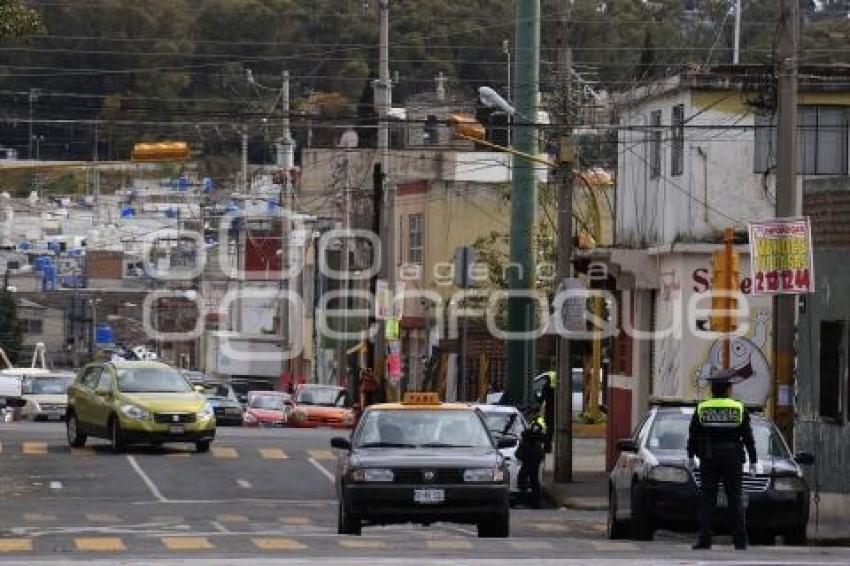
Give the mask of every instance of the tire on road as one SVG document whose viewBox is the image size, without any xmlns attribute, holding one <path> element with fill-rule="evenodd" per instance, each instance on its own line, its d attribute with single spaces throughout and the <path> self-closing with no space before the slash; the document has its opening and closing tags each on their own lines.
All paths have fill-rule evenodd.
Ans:
<svg viewBox="0 0 850 566">
<path fill-rule="evenodd" d="M 76 448 L 80 448 L 84 446 L 87 440 L 87 435 L 79 429 L 79 422 L 74 412 L 70 412 L 67 417 L 66 422 L 66 435 L 70 446 Z"/>
<path fill-rule="evenodd" d="M 613 488 L 609 486 L 609 500 L 607 522 L 607 535 L 610 540 L 627 539 L 630 531 L 630 525 L 628 520 L 622 520 L 617 518 L 617 507 L 616 496 Z"/>
<path fill-rule="evenodd" d="M 338 534 L 343 535 L 347 535 L 360 536 L 362 532 L 362 523 L 359 517 L 353 515 L 346 509 L 345 505 L 341 500 L 338 507 Z"/>
<path fill-rule="evenodd" d="M 510 535 L 510 521 L 509 510 L 504 510 L 495 520 L 490 518 L 477 524 L 477 533 L 479 538 L 508 538 Z"/>
<path fill-rule="evenodd" d="M 653 520 L 645 512 L 641 503 L 639 495 L 635 492 L 633 487 L 631 498 L 631 518 L 629 522 L 630 532 L 630 538 L 640 541 L 652 541 L 656 528 Z"/>
<path fill-rule="evenodd" d="M 207 453 L 210 449 L 211 441 L 207 440 L 195 442 L 196 450 L 199 453 Z"/>
<path fill-rule="evenodd" d="M 807 544 L 807 527 L 806 523 L 796 525 L 794 528 L 785 531 L 783 534 L 783 541 L 786 545 L 803 546 Z"/>
<path fill-rule="evenodd" d="M 109 428 L 111 448 L 114 453 L 122 453 L 126 447 L 118 418 L 114 415 L 110 420 Z"/>
</svg>

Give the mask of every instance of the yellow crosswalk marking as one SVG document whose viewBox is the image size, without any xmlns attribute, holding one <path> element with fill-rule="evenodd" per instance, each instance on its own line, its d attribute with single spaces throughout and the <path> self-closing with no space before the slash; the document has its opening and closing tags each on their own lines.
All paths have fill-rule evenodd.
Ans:
<svg viewBox="0 0 850 566">
<path fill-rule="evenodd" d="M 251 520 L 247 516 L 243 515 L 235 514 L 220 514 L 215 517 L 217 521 L 224 523 L 247 523 Z"/>
<path fill-rule="evenodd" d="M 52 514 L 34 513 L 24 513 L 24 520 L 31 522 L 36 522 L 53 521 L 57 520 L 57 516 Z"/>
<path fill-rule="evenodd" d="M 91 456 L 95 454 L 95 448 L 88 446 L 90 447 L 71 448 L 71 454 L 79 456 Z"/>
<path fill-rule="evenodd" d="M 213 457 L 223 459 L 235 459 L 239 457 L 239 455 L 235 448 L 229 447 L 212 447 L 211 450 Z"/>
<path fill-rule="evenodd" d="M 633 543 L 625 542 L 594 541 L 593 541 L 591 543 L 594 548 L 599 551 L 633 551 L 638 550 L 639 546 Z"/>
<path fill-rule="evenodd" d="M 166 457 L 175 458 L 188 458 L 190 455 L 188 451 L 174 451 L 167 453 Z"/>
<path fill-rule="evenodd" d="M 531 527 L 543 532 L 565 532 L 569 531 L 569 527 L 563 524 L 557 523 L 532 523 Z"/>
<path fill-rule="evenodd" d="M 0 552 L 27 552 L 32 551 L 33 547 L 32 543 L 32 539 L 20 538 L 0 538 Z"/>
<path fill-rule="evenodd" d="M 338 541 L 339 545 L 345 548 L 354 549 L 382 549 L 387 547 L 385 542 L 379 540 L 369 539 L 351 538 L 349 539 L 345 538 Z"/>
<path fill-rule="evenodd" d="M 279 448 L 260 448 L 259 451 L 260 454 L 263 459 L 271 459 L 278 460 L 287 459 L 287 456 L 283 450 Z"/>
<path fill-rule="evenodd" d="M 116 516 L 112 514 L 104 513 L 90 513 L 85 515 L 86 519 L 91 522 L 114 524 L 122 521 Z"/>
<path fill-rule="evenodd" d="M 313 450 L 308 450 L 308 454 L 315 460 L 332 460 L 336 458 L 331 450 L 319 450 L 315 449 Z"/>
<path fill-rule="evenodd" d="M 82 551 L 105 552 L 122 552 L 127 550 L 122 539 L 117 537 L 79 537 L 74 539 L 77 549 Z"/>
<path fill-rule="evenodd" d="M 471 550 L 473 547 L 472 543 L 468 540 L 462 539 L 435 539 L 435 540 L 426 540 L 426 547 L 435 550 Z"/>
<path fill-rule="evenodd" d="M 528 540 L 515 540 L 509 542 L 511 547 L 516 550 L 527 551 L 548 550 L 553 548 L 552 544 L 544 541 Z"/>
<path fill-rule="evenodd" d="M 296 540 L 288 538 L 251 538 L 252 541 L 255 546 L 262 550 L 274 551 L 281 550 L 302 550 L 307 548 L 307 546 Z"/>
<path fill-rule="evenodd" d="M 307 517 L 300 517 L 297 516 L 293 517 L 283 517 L 279 518 L 279 522 L 286 525 L 307 525 L 312 524 L 312 520 Z"/>
<path fill-rule="evenodd" d="M 170 550 L 207 550 L 215 548 L 206 537 L 162 537 L 161 541 L 164 546 Z"/>
<path fill-rule="evenodd" d="M 4 452 L 3 451 L 3 446 L 1 442 L 0 443 L 0 453 Z"/>
<path fill-rule="evenodd" d="M 47 454 L 47 442 L 23 442 L 23 453 L 32 455 L 41 454 Z"/>
</svg>

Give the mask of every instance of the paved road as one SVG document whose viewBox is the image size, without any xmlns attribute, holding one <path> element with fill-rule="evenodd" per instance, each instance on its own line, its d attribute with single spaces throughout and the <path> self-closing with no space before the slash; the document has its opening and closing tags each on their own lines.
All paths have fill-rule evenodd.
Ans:
<svg viewBox="0 0 850 566">
<path fill-rule="evenodd" d="M 687 560 L 790 564 L 823 563 L 850 564 L 850 548 L 757 548 L 744 555 L 726 549 L 695 555 L 688 550 L 689 537 L 663 533 L 653 543 L 609 542 L 604 538 L 604 513 L 548 509 L 540 510 L 516 509 L 512 514 L 512 538 L 504 540 L 477 539 L 473 527 L 446 525 L 365 528 L 363 537 L 341 537 L 336 534 L 336 506 L 331 473 L 336 462 L 328 446 L 332 431 L 221 429 L 210 454 L 196 454 L 190 446 L 133 449 L 118 456 L 97 440 L 84 450 L 70 450 L 65 442 L 62 424 L 0 423 L 0 561 L 24 564 L 96 561 L 146 564 L 155 559 L 170 564 L 198 558 L 197 564 L 279 564 L 284 560 L 306 564 L 305 560 L 345 564 L 382 563 L 430 564 L 484 557 L 494 563 L 524 558 L 527 564 L 543 563 L 618 564 L 645 562 L 679 564 Z"/>
</svg>

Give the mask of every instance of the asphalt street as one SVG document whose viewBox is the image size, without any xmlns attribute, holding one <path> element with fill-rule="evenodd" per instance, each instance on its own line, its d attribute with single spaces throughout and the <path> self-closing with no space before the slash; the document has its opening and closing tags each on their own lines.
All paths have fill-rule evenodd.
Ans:
<svg viewBox="0 0 850 566">
<path fill-rule="evenodd" d="M 85 449 L 71 450 L 65 441 L 63 424 L 57 423 L 0 423 L 0 562 L 22 564 L 92 562 L 131 564 L 165 563 L 230 564 L 332 563 L 337 564 L 412 564 L 471 563 L 479 558 L 494 563 L 523 559 L 525 564 L 632 564 L 636 563 L 673 564 L 720 561 L 753 564 L 850 564 L 850 549 L 815 547 L 754 547 L 746 553 L 732 552 L 729 542 L 721 539 L 712 552 L 691 553 L 691 536 L 661 532 L 654 543 L 614 542 L 605 539 L 605 513 L 597 511 L 515 509 L 512 513 L 512 536 L 508 539 L 477 539 L 474 527 L 442 524 L 426 528 L 410 525 L 365 528 L 362 537 L 337 536 L 333 473 L 337 461 L 327 442 L 337 433 L 327 430 L 249 429 L 220 428 L 210 454 L 198 454 L 188 445 L 130 449 L 126 454 L 114 455 L 102 441 L 92 441 Z"/>
</svg>

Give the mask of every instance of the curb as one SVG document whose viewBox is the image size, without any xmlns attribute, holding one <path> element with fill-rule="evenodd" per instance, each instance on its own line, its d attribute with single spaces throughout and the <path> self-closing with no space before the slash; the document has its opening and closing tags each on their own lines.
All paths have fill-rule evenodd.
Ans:
<svg viewBox="0 0 850 566">
<path fill-rule="evenodd" d="M 543 495 L 560 507 L 574 510 L 597 511 L 604 511 L 608 509 L 608 505 L 607 500 L 601 501 L 602 498 L 594 497 L 583 498 L 579 497 L 572 497 L 559 495 L 557 490 L 551 482 L 545 481 L 541 483 L 541 490 Z"/>
</svg>

